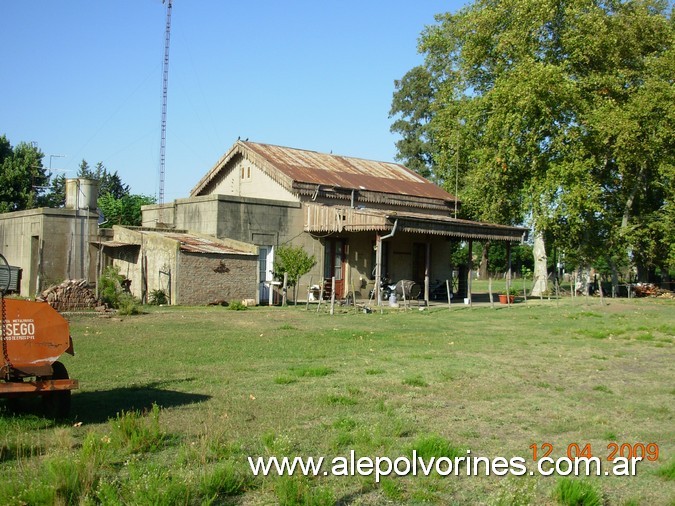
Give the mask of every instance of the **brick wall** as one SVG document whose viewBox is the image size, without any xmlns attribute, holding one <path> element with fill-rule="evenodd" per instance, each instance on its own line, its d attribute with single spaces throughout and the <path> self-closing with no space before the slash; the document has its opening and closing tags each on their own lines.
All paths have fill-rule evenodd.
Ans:
<svg viewBox="0 0 675 506">
<path fill-rule="evenodd" d="M 181 305 L 201 305 L 220 300 L 230 302 L 250 298 L 255 299 L 257 288 L 257 256 L 249 255 L 236 255 L 202 254 L 181 252 L 179 258 L 177 303 Z"/>
</svg>

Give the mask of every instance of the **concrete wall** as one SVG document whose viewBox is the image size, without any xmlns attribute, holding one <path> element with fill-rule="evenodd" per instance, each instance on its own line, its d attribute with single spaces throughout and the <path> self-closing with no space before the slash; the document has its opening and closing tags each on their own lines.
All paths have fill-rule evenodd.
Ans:
<svg viewBox="0 0 675 506">
<path fill-rule="evenodd" d="M 96 241 L 98 215 L 83 210 L 39 208 L 30 210 L 0 214 L 0 252 L 6 257 L 9 264 L 18 266 L 23 269 L 20 295 L 25 296 L 34 296 L 36 292 L 66 279 L 87 279 L 93 283 L 96 278 L 96 251 L 89 243 Z"/>
<path fill-rule="evenodd" d="M 113 265 L 118 266 L 122 275 L 132 280 L 130 288 L 132 295 L 142 299 L 144 289 L 142 279 L 143 270 L 142 263 L 145 259 L 146 264 L 147 296 L 154 290 L 164 290 L 170 297 L 172 304 L 180 303 L 176 300 L 176 268 L 179 251 L 179 242 L 163 237 L 157 234 L 116 226 L 114 226 L 114 241 L 136 244 L 137 246 L 129 246 L 114 248 L 107 248 L 107 254 L 113 258 Z"/>
<path fill-rule="evenodd" d="M 256 298 L 256 286 L 255 281 L 257 273 L 257 256 L 245 255 L 232 255 L 202 254 L 181 252 L 179 256 L 177 292 L 177 298 L 180 304 L 187 305 L 199 305 L 221 300 L 229 302 Z"/>
</svg>

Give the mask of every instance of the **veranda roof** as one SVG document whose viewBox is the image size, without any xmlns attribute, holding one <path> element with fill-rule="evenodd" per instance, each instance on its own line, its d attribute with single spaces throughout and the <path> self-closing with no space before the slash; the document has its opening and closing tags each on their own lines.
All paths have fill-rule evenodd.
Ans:
<svg viewBox="0 0 675 506">
<path fill-rule="evenodd" d="M 327 206 L 304 203 L 305 218 L 304 231 L 312 233 L 329 233 L 373 231 L 378 232 L 391 232 L 396 224 L 396 232 L 403 232 L 451 237 L 461 240 L 485 240 L 515 242 L 521 242 L 527 238 L 528 229 L 524 228 L 464 220 L 440 215 L 361 208 Z"/>
</svg>

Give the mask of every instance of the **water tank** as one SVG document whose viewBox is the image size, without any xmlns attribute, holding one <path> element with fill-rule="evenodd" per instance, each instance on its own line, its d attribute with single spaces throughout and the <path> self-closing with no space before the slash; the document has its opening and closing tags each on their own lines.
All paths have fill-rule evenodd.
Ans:
<svg viewBox="0 0 675 506">
<path fill-rule="evenodd" d="M 98 181 L 85 178 L 77 178 L 75 179 L 66 179 L 65 186 L 66 199 L 65 208 L 70 209 L 93 210 L 97 209 L 98 189 Z"/>
</svg>

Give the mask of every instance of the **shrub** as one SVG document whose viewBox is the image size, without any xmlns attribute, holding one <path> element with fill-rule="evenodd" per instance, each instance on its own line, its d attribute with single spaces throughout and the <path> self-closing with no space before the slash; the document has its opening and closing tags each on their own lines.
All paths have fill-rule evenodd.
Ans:
<svg viewBox="0 0 675 506">
<path fill-rule="evenodd" d="M 139 299 L 128 293 L 124 292 L 118 295 L 117 307 L 119 314 L 126 315 L 135 315 L 141 313 L 141 303 Z"/>
<path fill-rule="evenodd" d="M 99 280 L 99 296 L 102 301 L 110 307 L 114 308 L 118 307 L 119 296 L 123 291 L 122 286 L 122 282 L 125 278 L 120 274 L 120 270 L 118 266 L 107 266 L 104 270 Z"/>
<path fill-rule="evenodd" d="M 167 294 L 164 290 L 158 289 L 150 291 L 149 300 L 149 304 L 154 305 L 164 305 L 168 304 L 168 298 Z"/>
<path fill-rule="evenodd" d="M 102 301 L 110 307 L 118 309 L 119 313 L 125 315 L 134 315 L 140 313 L 141 302 L 135 297 L 123 289 L 122 284 L 126 278 L 120 274 L 120 270 L 118 266 L 107 266 L 104 270 L 99 280 L 99 295 Z"/>
<path fill-rule="evenodd" d="M 240 311 L 249 309 L 248 308 L 248 307 L 240 301 L 234 301 L 229 304 L 228 309 L 231 310 Z"/>
</svg>

